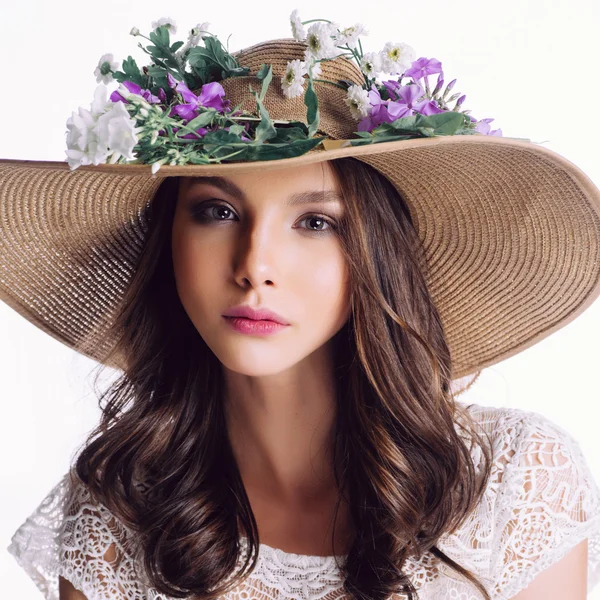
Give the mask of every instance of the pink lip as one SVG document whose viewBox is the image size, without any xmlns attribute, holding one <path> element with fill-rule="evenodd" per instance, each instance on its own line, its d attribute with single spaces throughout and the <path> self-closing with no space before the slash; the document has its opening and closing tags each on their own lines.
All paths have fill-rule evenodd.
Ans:
<svg viewBox="0 0 600 600">
<path fill-rule="evenodd" d="M 224 316 L 229 325 L 231 325 L 237 332 L 246 334 L 257 335 L 271 335 L 287 327 L 286 325 L 269 320 L 255 320 L 242 317 L 232 317 Z"/>
<path fill-rule="evenodd" d="M 223 316 L 228 317 L 242 317 L 246 319 L 251 319 L 255 321 L 269 321 L 284 325 L 290 325 L 283 317 L 272 311 L 266 308 L 259 308 L 255 309 L 247 305 L 240 305 L 226 310 Z"/>
</svg>

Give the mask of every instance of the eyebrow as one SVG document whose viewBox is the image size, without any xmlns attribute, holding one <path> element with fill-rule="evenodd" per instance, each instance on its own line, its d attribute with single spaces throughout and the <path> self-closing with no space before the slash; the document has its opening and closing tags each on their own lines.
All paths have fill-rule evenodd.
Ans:
<svg viewBox="0 0 600 600">
<path fill-rule="evenodd" d="M 290 206 L 295 206 L 312 203 L 329 203 L 340 202 L 342 199 L 341 195 L 336 190 L 310 190 L 293 194 L 286 199 L 286 204 Z M 194 178 L 190 185 L 190 189 L 198 185 L 211 185 L 220 189 L 230 195 L 240 198 L 247 203 L 247 196 L 242 189 L 229 179 L 217 176 L 204 176 L 202 177 Z"/>
</svg>

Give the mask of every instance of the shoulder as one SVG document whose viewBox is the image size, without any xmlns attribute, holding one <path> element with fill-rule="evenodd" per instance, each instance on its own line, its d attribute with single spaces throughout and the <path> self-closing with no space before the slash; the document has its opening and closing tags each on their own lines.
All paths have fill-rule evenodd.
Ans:
<svg viewBox="0 0 600 600">
<path fill-rule="evenodd" d="M 87 598 L 120 598 L 141 597 L 142 589 L 135 567 L 131 532 L 100 503 L 94 501 L 87 488 L 76 476 L 73 471 L 68 471 L 48 493 L 33 512 L 13 535 L 8 551 L 47 598 L 58 598 L 60 585 L 64 588 L 67 582 Z"/>
<path fill-rule="evenodd" d="M 507 407 L 486 407 L 473 404 L 464 406 L 475 423 L 479 432 L 488 436 L 492 452 L 492 462 L 489 482 L 480 506 L 457 533 L 461 543 L 478 549 L 479 555 L 473 562 L 488 581 L 497 599 L 509 599 L 530 583 L 537 574 L 559 560 L 572 548 L 585 539 L 589 539 L 588 588 L 593 587 L 600 579 L 600 490 L 577 441 L 567 430 L 540 413 Z"/>
</svg>

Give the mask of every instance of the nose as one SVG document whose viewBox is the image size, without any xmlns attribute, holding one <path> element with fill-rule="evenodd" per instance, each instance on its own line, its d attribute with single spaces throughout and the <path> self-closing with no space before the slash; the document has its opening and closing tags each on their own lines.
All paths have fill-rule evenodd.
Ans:
<svg viewBox="0 0 600 600">
<path fill-rule="evenodd" d="M 234 256 L 234 276 L 237 282 L 243 287 L 247 286 L 258 287 L 263 284 L 272 285 L 278 280 L 277 273 L 283 256 L 281 239 L 278 235 L 272 221 L 267 218 L 260 221 L 256 220 L 239 229 L 241 232 Z"/>
</svg>

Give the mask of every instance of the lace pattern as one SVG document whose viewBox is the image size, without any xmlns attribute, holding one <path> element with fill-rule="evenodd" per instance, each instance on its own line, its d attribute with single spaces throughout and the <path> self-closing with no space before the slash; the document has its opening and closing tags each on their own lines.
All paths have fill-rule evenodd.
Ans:
<svg viewBox="0 0 600 600">
<path fill-rule="evenodd" d="M 472 403 L 468 410 L 482 431 L 490 434 L 493 444 L 494 463 L 490 479 L 482 500 L 457 531 L 441 538 L 437 546 L 455 561 L 475 574 L 485 586 L 493 600 L 510 600 L 542 571 L 556 562 L 582 540 L 588 539 L 588 593 L 600 581 L 600 492 L 577 442 L 563 429 L 540 414 L 511 408 L 483 407 Z M 94 503 L 83 484 L 72 486 L 67 472 L 14 534 L 7 549 L 33 581 L 46 600 L 58 600 L 58 575 L 68 580 L 90 600 L 174 600 L 149 587 L 136 569 L 135 555 L 130 544 L 131 532 L 102 506 Z M 248 578 L 221 600 L 337 600 L 346 597 L 334 557 L 298 555 L 261 544 L 257 566 Z M 429 552 L 418 560 L 408 560 L 404 569 L 415 586 L 420 599 L 480 600 L 482 596 L 471 583 Z M 475 464 L 481 463 L 480 448 L 473 448 Z M 245 538 L 240 539 L 241 549 L 246 550 Z M 392 596 L 391 600 L 406 598 L 401 594 Z"/>
</svg>

